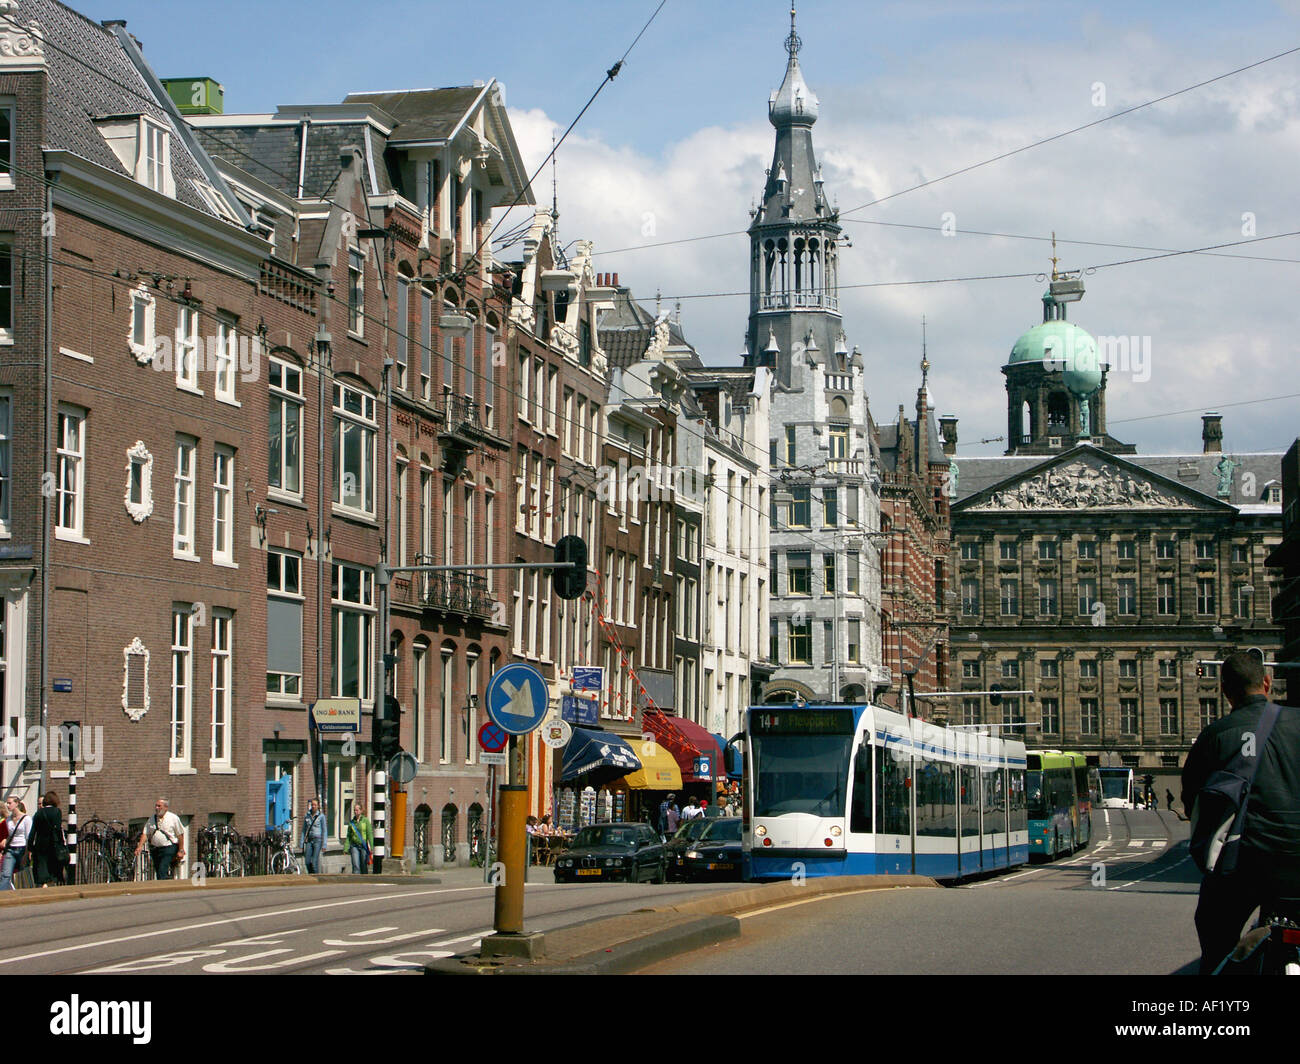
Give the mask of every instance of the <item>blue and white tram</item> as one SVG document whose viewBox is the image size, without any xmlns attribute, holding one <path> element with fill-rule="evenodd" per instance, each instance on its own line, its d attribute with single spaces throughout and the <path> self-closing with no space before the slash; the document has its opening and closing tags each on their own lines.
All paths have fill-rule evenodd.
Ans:
<svg viewBox="0 0 1300 1064">
<path fill-rule="evenodd" d="M 1025 787 L 1026 756 L 1024 742 L 940 726 L 871 705 L 767 705 L 747 710 L 743 847 L 744 872 L 746 880 L 788 880 L 797 873 L 809 876 L 912 873 L 940 878 L 957 878 L 1027 863 L 1029 848 Z"/>
</svg>

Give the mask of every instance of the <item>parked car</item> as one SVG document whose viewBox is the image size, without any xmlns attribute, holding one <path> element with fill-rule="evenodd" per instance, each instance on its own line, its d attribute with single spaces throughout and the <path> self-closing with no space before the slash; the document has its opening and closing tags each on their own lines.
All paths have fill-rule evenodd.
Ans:
<svg viewBox="0 0 1300 1064">
<path fill-rule="evenodd" d="M 684 854 L 714 820 L 697 818 L 684 822 L 665 844 L 668 857 L 668 872 L 670 878 L 681 879 L 684 866 Z"/>
<path fill-rule="evenodd" d="M 668 856 L 661 837 L 646 824 L 632 823 L 609 823 L 584 827 L 576 834 L 567 850 L 557 859 L 554 868 L 555 882 L 562 883 L 584 880 L 639 882 L 643 880 L 659 883 L 666 882 Z"/>
<path fill-rule="evenodd" d="M 742 866 L 741 817 L 710 819 L 703 832 L 682 854 L 681 875 L 687 880 L 714 879 L 740 879 Z"/>
</svg>

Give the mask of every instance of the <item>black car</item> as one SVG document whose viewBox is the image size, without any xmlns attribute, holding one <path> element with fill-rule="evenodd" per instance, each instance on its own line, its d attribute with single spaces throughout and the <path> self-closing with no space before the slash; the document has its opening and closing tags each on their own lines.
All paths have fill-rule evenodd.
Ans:
<svg viewBox="0 0 1300 1064">
<path fill-rule="evenodd" d="M 699 836 L 682 854 L 681 875 L 688 880 L 717 878 L 740 880 L 742 866 L 741 817 L 708 819 L 705 829 Z"/>
<path fill-rule="evenodd" d="M 695 842 L 709 825 L 716 821 L 700 817 L 683 823 L 667 841 L 665 845 L 668 857 L 668 871 L 670 878 L 682 878 L 684 866 L 684 854 Z"/>
<path fill-rule="evenodd" d="M 555 881 L 561 883 L 589 880 L 639 882 L 643 880 L 658 883 L 666 882 L 667 856 L 661 837 L 646 824 L 632 823 L 609 823 L 584 827 L 574 837 L 568 849 L 558 858 L 554 867 Z"/>
</svg>

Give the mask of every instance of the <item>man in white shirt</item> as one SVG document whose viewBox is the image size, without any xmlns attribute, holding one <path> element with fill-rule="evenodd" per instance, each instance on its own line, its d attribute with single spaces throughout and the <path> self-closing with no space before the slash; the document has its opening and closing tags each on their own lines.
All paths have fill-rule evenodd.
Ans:
<svg viewBox="0 0 1300 1064">
<path fill-rule="evenodd" d="M 172 879 L 172 866 L 174 861 L 184 861 L 183 826 L 178 816 L 170 812 L 166 798 L 160 798 L 156 803 L 154 816 L 146 823 L 135 852 L 137 858 L 146 842 L 150 847 L 157 880 Z"/>
</svg>

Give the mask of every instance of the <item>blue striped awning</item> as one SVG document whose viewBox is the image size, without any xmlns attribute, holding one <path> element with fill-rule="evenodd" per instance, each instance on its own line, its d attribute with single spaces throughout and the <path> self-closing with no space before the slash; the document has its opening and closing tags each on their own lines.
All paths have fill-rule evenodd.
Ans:
<svg viewBox="0 0 1300 1064">
<path fill-rule="evenodd" d="M 591 776 L 593 782 L 608 782 L 640 769 L 643 765 L 626 741 L 610 733 L 575 727 L 571 738 L 564 751 L 561 776 L 561 781 L 568 781 L 580 776 Z"/>
</svg>

